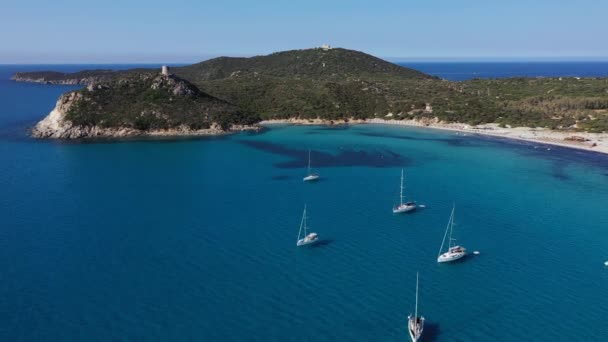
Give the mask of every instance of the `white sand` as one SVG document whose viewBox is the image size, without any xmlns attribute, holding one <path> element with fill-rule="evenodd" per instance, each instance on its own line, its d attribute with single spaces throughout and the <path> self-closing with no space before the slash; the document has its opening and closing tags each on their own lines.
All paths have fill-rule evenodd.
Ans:
<svg viewBox="0 0 608 342">
<path fill-rule="evenodd" d="M 565 132 L 542 128 L 517 127 L 511 128 L 502 128 L 495 124 L 486 124 L 474 126 L 458 123 L 448 123 L 450 124 L 435 122 L 425 123 L 415 120 L 394 120 L 372 119 L 366 122 L 374 124 L 386 124 L 438 129 L 454 131 L 465 134 L 476 134 L 506 138 L 559 146 L 603 153 L 608 154 L 608 133 Z M 588 141 L 572 141 L 566 139 L 574 136 L 586 139 Z"/>
</svg>

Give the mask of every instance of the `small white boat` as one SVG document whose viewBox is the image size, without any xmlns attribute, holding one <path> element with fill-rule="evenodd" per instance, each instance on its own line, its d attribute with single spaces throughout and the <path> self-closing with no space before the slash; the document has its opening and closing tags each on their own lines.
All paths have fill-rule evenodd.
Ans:
<svg viewBox="0 0 608 342">
<path fill-rule="evenodd" d="M 307 210 L 306 205 L 305 205 L 302 219 L 297 239 L 297 246 L 303 246 L 312 244 L 317 243 L 319 239 L 317 233 L 311 232 L 313 233 L 308 233 L 307 220 L 307 213 L 306 215 Z M 303 238 L 301 238 L 302 234 L 302 229 L 304 233 Z"/>
<path fill-rule="evenodd" d="M 455 207 L 453 207 L 447 227 L 444 236 L 439 252 L 437 260 L 438 263 L 451 262 L 460 259 L 466 255 L 466 249 L 463 247 L 454 244 L 455 239 L 452 238 L 453 227 L 454 223 L 454 215 Z M 448 248 L 446 252 L 442 253 L 446 238 L 448 234 L 449 230 L 449 239 Z"/>
<path fill-rule="evenodd" d="M 312 175 L 305 176 L 303 179 L 303 181 L 315 181 L 319 179 L 320 177 L 319 175 L 315 174 L 310 174 Z"/>
<path fill-rule="evenodd" d="M 403 168 L 401 174 L 400 196 L 400 203 L 397 205 L 393 207 L 393 213 L 401 213 L 410 212 L 416 209 L 417 205 L 416 206 L 416 202 L 412 201 L 405 202 L 403 201 L 404 179 L 404 173 Z"/>
<path fill-rule="evenodd" d="M 418 274 L 417 272 L 416 295 L 415 313 L 412 317 L 411 313 L 408 317 L 408 329 L 410 337 L 413 342 L 417 342 L 421 338 L 423 331 L 425 318 L 422 316 L 418 316 Z"/>
<path fill-rule="evenodd" d="M 608 266 L 608 261 L 605 261 L 604 265 L 607 266 Z"/>
<path fill-rule="evenodd" d="M 307 176 L 304 177 L 303 180 L 305 182 L 315 181 L 319 179 L 320 177 L 320 175 L 319 174 L 312 171 L 311 166 L 311 152 L 309 149 L 308 161 Z"/>
</svg>

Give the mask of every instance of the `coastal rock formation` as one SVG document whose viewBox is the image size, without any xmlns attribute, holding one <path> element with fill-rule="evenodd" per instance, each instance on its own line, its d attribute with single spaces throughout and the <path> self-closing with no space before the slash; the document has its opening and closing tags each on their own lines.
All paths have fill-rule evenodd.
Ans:
<svg viewBox="0 0 608 342">
<path fill-rule="evenodd" d="M 246 131 L 257 131 L 261 130 L 261 126 L 255 125 L 232 125 L 227 129 L 222 128 L 218 123 L 212 123 L 209 128 L 201 129 L 193 129 L 189 126 L 185 125 L 180 125 L 175 127 L 164 129 L 142 130 L 129 127 L 104 127 L 97 125 L 90 126 L 76 125 L 66 117 L 70 108 L 83 97 L 77 92 L 69 92 L 60 97 L 54 109 L 32 129 L 32 136 L 36 138 L 63 139 L 98 138 L 114 138 L 144 136 L 187 136 L 218 135 L 231 132 Z"/>
<path fill-rule="evenodd" d="M 106 128 L 95 125 L 91 126 L 74 125 L 66 116 L 70 108 L 77 102 L 82 99 L 82 95 L 77 92 L 69 92 L 61 96 L 57 102 L 55 108 L 42 120 L 32 129 L 32 136 L 38 138 L 71 139 L 75 139 L 89 137 L 122 137 L 142 135 L 146 132 L 126 127 L 122 128 Z"/>
<path fill-rule="evenodd" d="M 247 117 L 232 105 L 203 93 L 190 83 L 171 75 L 143 73 L 131 75 L 105 83 L 91 83 L 84 89 L 63 94 L 52 111 L 32 129 L 32 136 L 39 138 L 73 139 L 99 137 L 158 136 L 199 135 L 211 135 L 222 134 L 230 131 L 257 130 L 258 126 L 253 124 L 257 119 Z"/>
<path fill-rule="evenodd" d="M 54 109 L 41 121 L 32 129 L 32 136 L 40 138 L 68 138 L 79 134 L 78 129 L 73 129 L 73 123 L 65 118 L 67 112 L 74 102 L 81 98 L 82 96 L 76 92 L 70 92 L 60 96 Z"/>
</svg>

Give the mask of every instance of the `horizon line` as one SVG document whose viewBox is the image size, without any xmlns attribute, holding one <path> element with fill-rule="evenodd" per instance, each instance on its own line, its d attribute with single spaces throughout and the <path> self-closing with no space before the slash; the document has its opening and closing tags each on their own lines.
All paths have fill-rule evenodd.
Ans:
<svg viewBox="0 0 608 342">
<path fill-rule="evenodd" d="M 469 57 L 377 57 L 393 63 L 402 63 L 406 62 L 421 63 L 427 62 L 431 63 L 442 62 L 462 63 L 476 62 L 480 63 L 487 62 L 588 62 L 608 62 L 608 57 L 586 56 L 545 57 L 524 56 L 512 57 L 502 57 L 498 56 L 490 57 L 474 57 Z M 225 55 L 215 55 L 207 58 L 203 57 L 195 61 L 144 61 L 140 62 L 136 61 L 111 61 L 97 62 L 93 61 L 73 62 L 64 61 L 54 62 L 27 62 L 23 63 L 15 62 L 0 62 L 0 65 L 6 66 L 21 65 L 160 65 L 165 64 L 172 65 L 188 65 L 202 62 L 219 57 L 228 57 Z M 251 55 L 249 56 L 237 56 L 240 57 L 251 57 L 260 55 Z"/>
</svg>

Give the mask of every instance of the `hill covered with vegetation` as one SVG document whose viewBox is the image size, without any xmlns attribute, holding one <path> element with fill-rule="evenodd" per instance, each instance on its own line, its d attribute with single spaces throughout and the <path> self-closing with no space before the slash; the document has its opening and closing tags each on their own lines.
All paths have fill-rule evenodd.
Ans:
<svg viewBox="0 0 608 342">
<path fill-rule="evenodd" d="M 433 77 L 416 70 L 399 66 L 362 52 L 338 48 L 327 49 L 315 48 L 311 49 L 284 51 L 262 56 L 258 56 L 247 58 L 221 57 L 212 59 L 195 64 L 174 69 L 175 73 L 194 82 L 198 82 L 222 79 L 233 77 L 260 76 L 301 80 L 308 79 L 312 80 L 339 81 L 378 78 L 428 79 Z"/>
<path fill-rule="evenodd" d="M 84 89 L 78 91 L 81 97 L 70 109 L 67 113 L 66 118 L 76 125 L 87 126 L 118 127 L 131 127 L 139 130 L 166 129 L 184 125 L 194 130 L 210 127 L 212 123 L 217 123 L 226 128 L 233 124 L 246 125 L 260 121 L 258 116 L 251 114 L 246 114 L 237 107 L 203 92 L 189 82 L 174 76 L 167 76 L 156 73 L 132 73 L 110 81 L 91 85 Z"/>
<path fill-rule="evenodd" d="M 239 122 L 252 122 L 257 119 L 308 118 L 336 119 L 390 117 L 394 119 L 428 119 L 472 124 L 493 123 L 515 126 L 547 127 L 555 129 L 585 130 L 595 132 L 608 131 L 608 80 L 595 78 L 538 78 L 478 79 L 461 82 L 452 82 L 433 77 L 412 69 L 402 67 L 361 52 L 351 50 L 314 48 L 316 49 L 294 50 L 247 58 L 220 57 L 191 65 L 173 68 L 172 72 L 180 78 L 188 81 L 207 95 L 236 110 L 225 117 L 212 115 L 212 120 L 221 120 L 224 126 Z M 15 80 L 59 83 L 63 80 L 79 80 L 79 84 L 89 84 L 101 81 L 108 83 L 107 89 L 99 93 L 102 107 L 89 106 L 81 107 L 73 117 L 87 124 L 91 118 L 104 118 L 104 125 L 120 125 L 122 116 L 127 117 L 130 124 L 135 124 L 134 117 L 144 106 L 162 108 L 167 113 L 172 110 L 178 110 L 167 123 L 150 118 L 149 127 L 163 127 L 179 123 L 207 125 L 205 116 L 192 109 L 200 105 L 193 103 L 191 108 L 184 102 L 168 102 L 170 97 L 150 96 L 148 84 L 124 90 L 119 80 L 158 71 L 134 70 L 114 72 L 98 70 L 71 74 L 47 73 L 21 73 L 15 76 Z"/>
<path fill-rule="evenodd" d="M 257 115 L 245 112 L 233 105 L 203 92 L 189 82 L 173 75 L 166 75 L 159 73 L 143 73 L 139 72 L 121 75 L 105 82 L 90 84 L 85 88 L 67 93 L 61 96 L 54 110 L 32 130 L 35 137 L 52 138 L 116 137 L 153 134 L 162 135 L 218 134 L 237 126 L 242 127 L 257 123 L 260 119 Z"/>
</svg>

